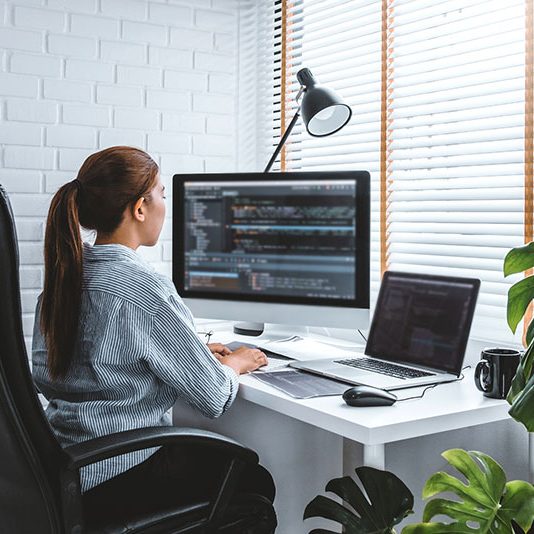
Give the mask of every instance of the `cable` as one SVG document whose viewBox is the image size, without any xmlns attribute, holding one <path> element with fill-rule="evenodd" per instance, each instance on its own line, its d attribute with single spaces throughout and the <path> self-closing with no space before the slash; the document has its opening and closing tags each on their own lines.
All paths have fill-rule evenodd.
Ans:
<svg viewBox="0 0 534 534">
<path fill-rule="evenodd" d="M 420 395 L 416 396 L 415 396 L 399 399 L 398 398 L 396 402 L 401 402 L 407 400 L 415 399 L 419 399 L 423 397 L 425 394 L 427 390 L 435 388 L 438 384 L 433 384 L 431 385 L 426 387 Z"/>
<path fill-rule="evenodd" d="M 206 340 L 206 344 L 209 344 L 211 338 L 214 332 L 211 330 L 209 331 L 198 331 L 197 334 L 200 335 L 204 335 Z"/>
<path fill-rule="evenodd" d="M 360 329 L 357 329 L 357 330 L 360 335 L 364 340 L 367 344 L 367 339 L 363 334 Z"/>
<path fill-rule="evenodd" d="M 461 373 L 459 377 L 455 380 L 448 382 L 437 383 L 426 387 L 420 395 L 399 399 L 398 398 L 396 402 L 401 402 L 407 400 L 418 399 L 423 398 L 427 390 L 432 389 L 439 385 L 442 385 L 463 380 L 465 377 L 463 373 Z M 471 365 L 467 365 L 462 368 L 462 371 L 471 368 Z"/>
</svg>

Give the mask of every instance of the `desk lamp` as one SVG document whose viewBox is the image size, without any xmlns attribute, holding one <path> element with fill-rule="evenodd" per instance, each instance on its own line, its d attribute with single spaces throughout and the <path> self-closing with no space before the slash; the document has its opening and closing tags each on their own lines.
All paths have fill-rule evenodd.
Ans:
<svg viewBox="0 0 534 534">
<path fill-rule="evenodd" d="M 297 103 L 302 99 L 298 108 L 267 165 L 264 172 L 269 172 L 271 168 L 301 114 L 309 135 L 316 137 L 322 137 L 330 135 L 338 131 L 348 123 L 352 114 L 351 108 L 343 102 L 341 98 L 333 91 L 319 85 L 309 69 L 303 68 L 297 74 L 297 78 L 300 84 L 300 88 L 296 98 Z"/>
<path fill-rule="evenodd" d="M 264 171 L 269 172 L 283 146 L 290 134 L 300 115 L 302 115 L 303 121 L 309 134 L 315 137 L 325 137 L 338 131 L 348 123 L 352 114 L 351 108 L 343 102 L 341 98 L 332 90 L 319 85 L 309 69 L 303 68 L 297 74 L 297 78 L 300 84 L 300 88 L 296 97 L 297 104 L 301 100 L 298 108 L 276 148 Z M 250 322 L 239 322 L 234 325 L 234 334 L 258 336 L 264 331 L 264 323 Z"/>
</svg>

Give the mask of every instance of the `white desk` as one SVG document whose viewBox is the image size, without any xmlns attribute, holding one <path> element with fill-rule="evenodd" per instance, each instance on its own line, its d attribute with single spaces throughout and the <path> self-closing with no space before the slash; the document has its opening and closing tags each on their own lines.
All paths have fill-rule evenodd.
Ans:
<svg viewBox="0 0 534 534">
<path fill-rule="evenodd" d="M 527 478 L 527 434 L 509 418 L 507 402 L 483 397 L 473 384 L 473 370 L 467 370 L 464 381 L 441 385 L 427 391 L 423 399 L 399 402 L 390 407 L 354 408 L 347 406 L 339 396 L 302 400 L 296 400 L 249 376 L 242 376 L 238 398 L 228 413 L 216 421 L 206 420 L 182 405 L 176 405 L 174 420 L 177 425 L 202 426 L 231 436 L 258 451 L 262 463 L 271 471 L 277 484 L 277 497 L 275 504 L 279 518 L 279 534 L 307 533 L 311 528 L 335 526 L 326 522 L 302 521 L 303 508 L 315 495 L 322 493 L 328 479 L 345 474 L 354 474 L 354 468 L 362 464 L 393 471 L 409 486 L 416 498 L 416 514 L 422 509 L 420 496 L 423 483 L 435 470 L 443 468 L 445 464 L 439 454 L 444 450 L 454 447 L 482 450 L 504 464 L 510 478 Z M 214 335 L 213 340 L 227 342 L 231 339 L 253 342 L 248 338 L 228 334 L 227 330 Z M 397 392 L 399 398 L 417 395 L 423 388 Z"/>
</svg>

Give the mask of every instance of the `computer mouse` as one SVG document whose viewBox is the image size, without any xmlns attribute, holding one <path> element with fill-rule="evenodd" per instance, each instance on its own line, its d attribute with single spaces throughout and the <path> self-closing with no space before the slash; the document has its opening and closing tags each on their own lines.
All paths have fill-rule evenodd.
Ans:
<svg viewBox="0 0 534 534">
<path fill-rule="evenodd" d="M 345 391 L 342 396 L 345 402 L 350 406 L 368 407 L 371 406 L 389 406 L 393 404 L 397 401 L 397 396 L 383 389 L 362 385 L 357 385 Z"/>
</svg>

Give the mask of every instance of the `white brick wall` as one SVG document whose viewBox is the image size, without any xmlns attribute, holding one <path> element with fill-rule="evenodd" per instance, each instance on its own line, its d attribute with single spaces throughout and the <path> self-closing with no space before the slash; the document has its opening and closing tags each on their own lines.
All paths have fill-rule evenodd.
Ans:
<svg viewBox="0 0 534 534">
<path fill-rule="evenodd" d="M 140 252 L 158 268 L 170 275 L 172 240 L 170 181 L 174 172 L 224 172 L 236 169 L 238 36 L 239 9 L 236 0 L 4 0 L 0 8 L 0 181 L 9 192 L 16 217 L 20 250 L 24 329 L 29 343 L 35 302 L 43 281 L 43 243 L 46 215 L 51 198 L 59 186 L 73 179 L 83 160 L 93 151 L 116 144 L 129 144 L 148 150 L 160 165 L 162 178 L 168 187 L 168 216 L 158 246 Z"/>
</svg>

